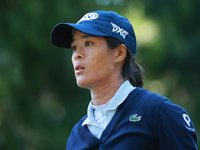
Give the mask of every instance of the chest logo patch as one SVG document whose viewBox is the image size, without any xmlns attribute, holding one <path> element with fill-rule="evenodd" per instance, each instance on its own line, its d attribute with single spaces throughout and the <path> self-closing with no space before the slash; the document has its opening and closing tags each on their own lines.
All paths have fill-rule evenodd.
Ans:
<svg viewBox="0 0 200 150">
<path fill-rule="evenodd" d="M 142 117 L 143 116 L 137 116 L 137 114 L 134 114 L 130 116 L 129 120 L 132 122 L 140 121 Z"/>
</svg>

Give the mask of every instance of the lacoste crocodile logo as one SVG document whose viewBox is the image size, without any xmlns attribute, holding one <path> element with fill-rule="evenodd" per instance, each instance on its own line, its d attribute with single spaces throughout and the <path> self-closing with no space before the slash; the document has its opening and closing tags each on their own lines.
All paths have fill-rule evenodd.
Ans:
<svg viewBox="0 0 200 150">
<path fill-rule="evenodd" d="M 132 122 L 140 121 L 142 116 L 137 116 L 137 114 L 134 114 L 130 116 L 129 120 Z"/>
</svg>

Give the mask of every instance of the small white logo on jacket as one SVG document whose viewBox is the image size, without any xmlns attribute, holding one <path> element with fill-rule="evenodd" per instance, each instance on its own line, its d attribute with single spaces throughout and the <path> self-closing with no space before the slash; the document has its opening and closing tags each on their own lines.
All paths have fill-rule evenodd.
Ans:
<svg viewBox="0 0 200 150">
<path fill-rule="evenodd" d="M 185 125 L 186 129 L 191 130 L 189 131 L 195 132 L 195 128 L 193 128 L 191 124 L 191 120 L 189 116 L 188 115 L 184 113 L 185 114 L 182 114 L 184 120 L 187 125 Z"/>
</svg>

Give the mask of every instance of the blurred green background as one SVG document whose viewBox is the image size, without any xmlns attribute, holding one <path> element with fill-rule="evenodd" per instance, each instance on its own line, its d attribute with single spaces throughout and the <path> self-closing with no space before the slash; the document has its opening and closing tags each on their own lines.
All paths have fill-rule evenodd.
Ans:
<svg viewBox="0 0 200 150">
<path fill-rule="evenodd" d="M 75 23 L 87 12 L 95 10 L 110 10 L 115 11 L 129 19 L 135 29 L 138 45 L 138 50 L 136 59 L 145 70 L 144 75 L 145 82 L 143 87 L 150 91 L 158 93 L 167 97 L 175 103 L 181 106 L 187 110 L 194 123 L 197 133 L 200 133 L 200 93 L 199 89 L 200 81 L 200 14 L 200 0 L 164 0 L 160 1 L 156 0 L 85 0 L 0 0 L 0 150 L 63 150 L 72 127 L 82 116 L 86 114 L 88 104 L 90 100 L 90 91 L 77 87 L 71 62 L 71 50 L 61 49 L 54 46 L 50 41 L 50 34 L 51 30 L 57 23 L 64 22 L 70 22 Z M 199 140 L 197 145 L 200 146 Z"/>
</svg>

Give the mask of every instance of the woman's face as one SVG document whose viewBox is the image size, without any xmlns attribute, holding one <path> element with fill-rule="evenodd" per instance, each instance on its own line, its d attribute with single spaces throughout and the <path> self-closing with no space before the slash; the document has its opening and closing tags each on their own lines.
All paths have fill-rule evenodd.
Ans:
<svg viewBox="0 0 200 150">
<path fill-rule="evenodd" d="M 77 81 L 77 85 L 81 87 L 90 89 L 103 85 L 108 82 L 113 80 L 114 76 L 113 75 L 116 70 L 115 65 L 116 56 L 115 51 L 110 49 L 107 44 L 106 40 L 103 37 L 90 35 L 83 33 L 77 30 L 75 30 L 71 46 L 73 51 L 72 57 L 72 61 L 75 73 L 76 81 Z"/>
</svg>

